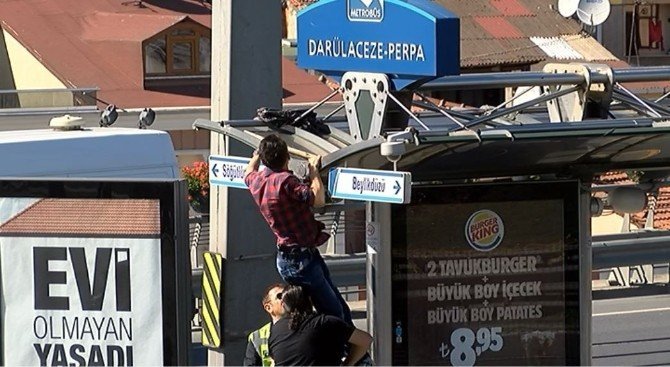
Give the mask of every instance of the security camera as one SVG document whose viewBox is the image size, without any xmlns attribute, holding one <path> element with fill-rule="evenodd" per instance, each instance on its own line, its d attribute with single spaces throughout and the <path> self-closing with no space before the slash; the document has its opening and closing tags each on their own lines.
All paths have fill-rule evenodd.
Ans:
<svg viewBox="0 0 670 367">
<path fill-rule="evenodd" d="M 406 151 L 405 144 L 404 142 L 399 142 L 396 141 L 392 142 L 387 142 L 381 143 L 380 148 L 380 154 L 385 157 L 392 162 L 396 162 L 400 160 L 402 156 Z"/>
<path fill-rule="evenodd" d="M 388 135 L 386 139 L 387 141 L 380 144 L 380 154 L 385 157 L 390 161 L 394 163 L 398 162 L 406 151 L 406 142 L 413 141 L 417 146 L 419 143 L 418 132 L 413 127 L 409 127 L 402 131 L 393 133 Z"/>
</svg>

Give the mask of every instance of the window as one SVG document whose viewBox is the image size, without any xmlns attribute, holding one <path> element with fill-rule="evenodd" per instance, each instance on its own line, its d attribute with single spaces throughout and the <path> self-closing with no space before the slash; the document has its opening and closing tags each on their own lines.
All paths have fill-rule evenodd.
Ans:
<svg viewBox="0 0 670 367">
<path fill-rule="evenodd" d="M 199 68 L 200 72 L 210 73 L 211 69 L 211 41 L 209 37 L 205 36 L 201 36 L 199 42 Z"/>
<path fill-rule="evenodd" d="M 175 71 L 184 71 L 193 72 L 193 60 L 194 56 L 193 51 L 193 41 L 181 41 L 172 43 L 171 51 L 172 69 Z"/>
<path fill-rule="evenodd" d="M 164 36 L 153 40 L 146 44 L 144 52 L 145 54 L 145 74 L 158 74 L 167 72 L 167 62 L 166 41 Z"/>
<path fill-rule="evenodd" d="M 173 27 L 150 39 L 143 41 L 144 72 L 146 77 L 185 76 L 201 75 L 208 76 L 211 70 L 211 31 L 205 27 L 192 23 L 184 22 Z"/>
<path fill-rule="evenodd" d="M 664 51 L 663 28 L 663 20 L 665 17 L 661 11 L 659 4 L 650 4 L 646 2 L 635 2 L 635 4 L 625 6 L 625 48 L 627 56 L 660 53 L 657 51 Z"/>
</svg>

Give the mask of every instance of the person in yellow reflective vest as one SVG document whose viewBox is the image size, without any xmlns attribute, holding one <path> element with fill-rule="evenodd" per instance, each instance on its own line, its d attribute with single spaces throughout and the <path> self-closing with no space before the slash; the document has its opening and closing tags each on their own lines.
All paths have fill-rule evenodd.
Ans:
<svg viewBox="0 0 670 367">
<path fill-rule="evenodd" d="M 277 283 L 273 284 L 266 288 L 262 301 L 263 308 L 271 317 L 272 321 L 264 325 L 259 329 L 249 334 L 247 346 L 243 366 L 272 366 L 275 365 L 269 355 L 268 341 L 270 336 L 270 331 L 272 324 L 279 320 L 280 315 L 283 311 L 281 301 L 282 295 L 285 285 Z"/>
</svg>

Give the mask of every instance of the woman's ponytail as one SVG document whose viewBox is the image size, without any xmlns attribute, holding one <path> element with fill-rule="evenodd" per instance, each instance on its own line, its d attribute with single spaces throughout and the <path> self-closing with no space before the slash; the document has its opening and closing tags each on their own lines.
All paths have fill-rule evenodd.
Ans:
<svg viewBox="0 0 670 367">
<path fill-rule="evenodd" d="M 300 286 L 291 285 L 286 287 L 282 293 L 282 300 L 284 309 L 286 312 L 286 316 L 290 319 L 289 324 L 289 328 L 292 330 L 297 330 L 306 319 L 314 313 L 312 303 L 304 288 Z"/>
</svg>

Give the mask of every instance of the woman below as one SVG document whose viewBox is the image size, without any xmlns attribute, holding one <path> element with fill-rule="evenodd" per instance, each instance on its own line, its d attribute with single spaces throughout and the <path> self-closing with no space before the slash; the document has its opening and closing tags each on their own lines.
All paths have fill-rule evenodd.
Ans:
<svg viewBox="0 0 670 367">
<path fill-rule="evenodd" d="M 310 298 L 301 286 L 288 286 L 282 293 L 277 295 L 281 299 L 283 307 L 282 317 L 272 326 L 269 342 L 270 355 L 277 366 L 315 366 L 353 365 L 365 355 L 372 341 L 372 337 L 367 333 L 354 327 L 337 317 L 315 313 Z M 345 346 L 348 342 L 350 346 L 345 359 Z"/>
</svg>

